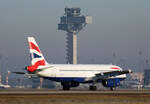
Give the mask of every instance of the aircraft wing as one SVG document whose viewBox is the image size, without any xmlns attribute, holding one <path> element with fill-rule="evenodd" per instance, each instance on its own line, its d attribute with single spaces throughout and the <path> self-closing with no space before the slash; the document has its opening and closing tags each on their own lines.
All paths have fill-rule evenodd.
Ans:
<svg viewBox="0 0 150 104">
<path fill-rule="evenodd" d="M 130 70 L 117 70 L 119 71 L 114 71 L 101 73 L 96 74 L 92 79 L 95 81 L 100 80 L 100 79 L 103 80 L 107 79 L 111 77 L 113 77 L 124 74 L 132 73 L 132 71 Z"/>
</svg>

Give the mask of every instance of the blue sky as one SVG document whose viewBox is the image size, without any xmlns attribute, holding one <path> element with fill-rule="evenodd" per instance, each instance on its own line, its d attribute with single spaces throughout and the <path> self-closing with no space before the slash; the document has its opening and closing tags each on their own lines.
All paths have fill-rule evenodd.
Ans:
<svg viewBox="0 0 150 104">
<path fill-rule="evenodd" d="M 64 12 L 64 7 L 80 7 L 83 15 L 89 15 L 93 17 L 93 23 L 86 26 L 78 35 L 78 62 L 86 64 L 87 63 L 92 63 L 103 64 L 112 63 L 113 59 L 113 53 L 116 53 L 117 57 L 117 61 L 121 63 L 120 61 L 135 70 L 140 67 L 138 65 L 145 59 L 150 56 L 150 46 L 149 48 L 150 40 L 150 5 L 149 7 L 150 1 L 148 0 L 0 0 L 0 52 L 3 57 L 7 57 L 8 63 L 11 63 L 11 67 L 22 67 L 25 65 L 30 64 L 29 57 L 28 46 L 26 36 L 35 36 L 40 46 L 40 47 L 48 61 L 54 63 L 65 63 L 65 32 L 57 30 L 57 25 L 60 21 L 60 16 L 62 16 Z M 142 57 L 139 57 L 138 52 L 142 50 Z"/>
</svg>

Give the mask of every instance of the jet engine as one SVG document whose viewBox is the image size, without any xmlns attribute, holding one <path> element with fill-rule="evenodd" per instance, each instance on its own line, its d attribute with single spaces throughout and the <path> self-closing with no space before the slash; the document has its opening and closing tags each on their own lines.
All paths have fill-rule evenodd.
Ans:
<svg viewBox="0 0 150 104">
<path fill-rule="evenodd" d="M 120 85 L 120 80 L 118 79 L 107 79 L 109 80 L 104 80 L 102 81 L 102 85 L 105 87 L 116 87 Z"/>
</svg>

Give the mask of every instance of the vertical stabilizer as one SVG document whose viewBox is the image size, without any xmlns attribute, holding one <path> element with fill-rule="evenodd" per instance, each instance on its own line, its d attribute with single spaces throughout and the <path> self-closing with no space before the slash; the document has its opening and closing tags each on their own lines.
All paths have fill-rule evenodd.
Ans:
<svg viewBox="0 0 150 104">
<path fill-rule="evenodd" d="M 27 67 L 28 71 L 32 72 L 36 70 L 36 68 L 37 70 L 39 66 L 46 66 L 48 64 L 43 55 L 41 51 L 34 38 L 35 37 L 28 37 L 29 50 L 31 55 L 31 65 L 33 66 L 29 66 Z"/>
</svg>

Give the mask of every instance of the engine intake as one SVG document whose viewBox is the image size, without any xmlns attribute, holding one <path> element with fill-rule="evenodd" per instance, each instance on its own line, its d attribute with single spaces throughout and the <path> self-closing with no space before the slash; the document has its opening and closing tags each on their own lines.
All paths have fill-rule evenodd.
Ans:
<svg viewBox="0 0 150 104">
<path fill-rule="evenodd" d="M 120 80 L 118 79 L 110 79 L 106 80 L 103 80 L 102 83 L 104 87 L 116 87 L 120 85 Z"/>
</svg>

